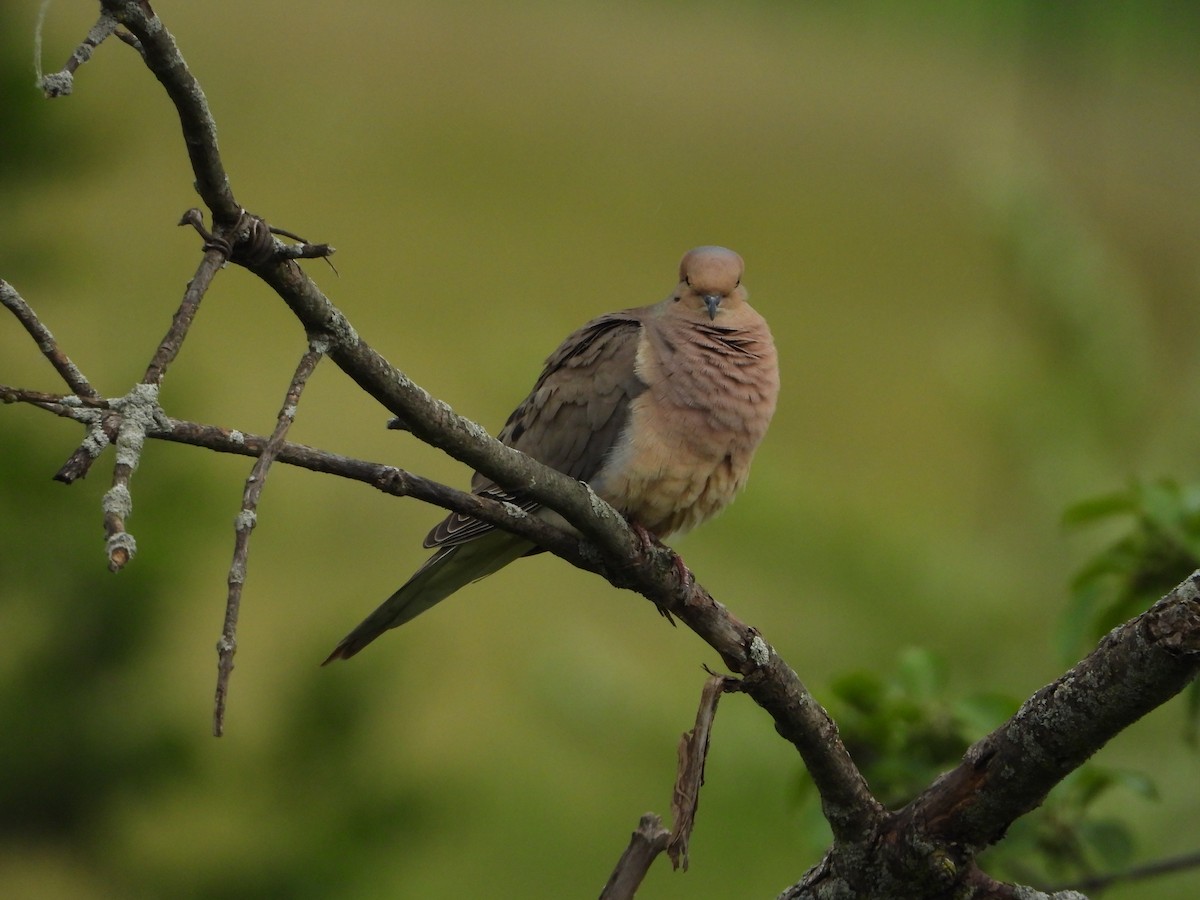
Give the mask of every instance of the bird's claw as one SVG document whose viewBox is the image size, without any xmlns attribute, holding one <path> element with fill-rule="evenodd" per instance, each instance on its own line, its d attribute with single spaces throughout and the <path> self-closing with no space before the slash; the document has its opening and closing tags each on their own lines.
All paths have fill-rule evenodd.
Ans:
<svg viewBox="0 0 1200 900">
<path fill-rule="evenodd" d="M 640 522 L 630 519 L 629 524 L 642 545 L 642 553 L 646 554 L 655 547 L 661 546 L 661 542 Z M 690 591 L 694 581 L 694 577 L 678 554 L 674 554 L 672 564 L 682 589 L 685 593 Z M 676 625 L 674 618 L 667 608 L 655 600 L 655 605 L 660 614 L 674 626 Z"/>
</svg>

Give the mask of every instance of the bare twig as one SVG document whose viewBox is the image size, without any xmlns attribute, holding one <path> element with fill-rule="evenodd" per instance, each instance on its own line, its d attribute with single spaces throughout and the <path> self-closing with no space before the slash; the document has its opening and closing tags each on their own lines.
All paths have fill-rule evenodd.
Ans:
<svg viewBox="0 0 1200 900">
<path fill-rule="evenodd" d="M 99 396 L 79 369 L 61 349 L 51 333 L 15 289 L 6 281 L 0 279 L 0 302 L 11 311 L 37 344 L 38 348 L 59 374 L 70 389 L 83 400 L 97 400 Z"/>
<path fill-rule="evenodd" d="M 483 520 L 527 539 L 582 569 L 599 573 L 601 566 L 596 554 L 585 551 L 578 538 L 526 512 L 517 506 L 453 488 L 386 464 L 360 460 L 299 444 L 286 442 L 279 448 L 278 461 L 320 473 L 329 474 L 361 482 L 393 496 L 414 498 L 445 509 Z M 262 436 L 201 424 L 170 419 L 167 429 L 152 436 L 162 439 L 205 448 L 219 452 L 251 456 L 259 456 L 268 439 Z"/>
<path fill-rule="evenodd" d="M 52 479 L 65 484 L 70 484 L 77 480 L 86 476 L 94 462 L 108 445 L 116 440 L 120 423 L 120 416 L 114 412 L 102 416 L 89 424 L 88 434 L 77 448 L 60 467 Z"/>
<path fill-rule="evenodd" d="M 698 806 L 700 788 L 704 782 L 704 772 L 713 721 L 721 694 L 738 686 L 737 680 L 714 674 L 707 679 L 704 685 L 694 727 L 681 736 L 678 749 L 678 771 L 671 804 L 673 828 L 667 850 L 674 868 L 688 869 L 688 848 Z"/>
<path fill-rule="evenodd" d="M 1162 859 L 1136 866 L 1117 872 L 1085 878 L 1069 886 L 1070 889 L 1082 891 L 1099 891 L 1120 883 L 1143 881 L 1148 879 L 1191 869 L 1200 868 L 1200 850 L 1189 853 Z M 1050 890 L 1067 890 L 1068 886 L 1064 886 Z"/>
<path fill-rule="evenodd" d="M 224 262 L 224 257 L 218 252 L 210 250 L 204 256 L 194 277 L 190 280 L 167 333 L 159 344 L 142 380 L 142 384 L 157 388 L 161 385 L 168 366 L 176 358 L 197 311 L 199 304 L 216 273 Z M 112 415 L 95 424 L 84 441 L 61 466 L 54 479 L 68 484 L 86 476 L 102 448 L 117 438 L 121 424 L 119 417 Z M 123 478 L 128 482 L 128 472 Z"/>
<path fill-rule="evenodd" d="M 9 403 L 26 403 L 53 412 L 57 415 L 83 422 L 89 421 L 96 409 L 108 409 L 108 402 L 104 400 L 84 400 L 76 395 L 64 395 L 0 384 L 0 402 Z"/>
<path fill-rule="evenodd" d="M 217 249 L 207 249 L 193 277 L 189 282 L 169 328 L 159 345 L 142 379 L 143 383 L 161 385 L 167 369 L 176 357 L 198 310 L 199 305 L 217 273 L 225 262 L 225 258 Z"/>
<path fill-rule="evenodd" d="M 483 520 L 525 538 L 580 568 L 597 573 L 604 571 L 599 557 L 582 545 L 578 537 L 529 514 L 519 506 L 453 488 L 387 464 L 357 459 L 300 444 L 285 442 L 279 446 L 277 460 L 287 464 L 364 483 L 393 496 L 414 498 L 448 510 Z M 147 437 L 218 451 L 257 458 L 268 443 L 268 437 L 217 426 L 157 416 Z M 24 402 L 63 417 L 90 424 L 100 415 L 103 426 L 120 416 L 109 412 L 111 404 L 108 400 L 83 401 L 78 398 L 18 388 L 0 384 L 0 403 Z"/>
<path fill-rule="evenodd" d="M 116 454 L 112 485 L 102 498 L 103 520 L 110 571 L 119 572 L 136 554 L 136 543 L 125 527 L 125 521 L 132 512 L 132 496 L 129 489 L 131 479 L 139 464 L 144 442 L 148 433 L 161 427 L 162 411 L 157 402 L 158 385 L 138 384 L 124 397 L 110 401 L 111 408 L 121 415 L 115 439 Z"/>
<path fill-rule="evenodd" d="M 559 513 L 596 544 L 600 557 L 594 562 L 614 584 L 635 589 L 678 616 L 721 653 L 726 666 L 745 677 L 745 690 L 775 717 L 778 730 L 796 745 L 810 768 L 836 835 L 871 827 L 881 811 L 838 738 L 835 726 L 790 668 L 780 660 L 758 632 L 735 619 L 697 583 L 684 584 L 674 552 L 660 546 L 649 553 L 621 516 L 589 487 L 491 439 L 477 424 L 462 418 L 410 380 L 363 341 L 344 316 L 293 261 L 257 254 L 241 262 L 274 288 L 309 332 L 330 335 L 330 358 L 362 388 L 402 420 L 414 436 Z M 167 89 L 180 117 L 199 184 L 219 184 L 224 190 L 216 197 L 201 189 L 219 230 L 223 221 L 235 224 L 243 214 L 230 192 L 211 131 L 212 120 L 203 96 L 164 25 L 132 0 L 104 0 L 104 6 L 143 43 L 145 62 Z"/>
<path fill-rule="evenodd" d="M 600 895 L 600 900 L 632 900 L 655 858 L 666 848 L 670 835 L 659 816 L 652 813 L 647 813 L 641 817 L 638 828 L 632 833 L 629 843 L 619 860 Z"/>
<path fill-rule="evenodd" d="M 314 340 L 297 365 L 278 416 L 276 427 L 253 466 L 244 488 L 242 506 L 235 523 L 235 547 L 228 578 L 228 593 L 221 637 L 218 642 L 218 677 L 215 696 L 213 727 L 214 736 L 220 737 L 223 733 L 228 688 L 237 642 L 236 634 L 242 591 L 246 575 L 250 535 L 256 524 L 258 502 L 271 466 L 278 455 L 295 416 L 300 397 L 312 373 L 325 352 L 325 344 Z"/>
<path fill-rule="evenodd" d="M 63 69 L 58 72 L 43 76 L 41 69 L 40 53 L 41 35 L 47 4 L 44 4 L 39 14 L 37 25 L 37 57 L 36 62 L 38 82 L 47 98 L 52 98 L 69 95 L 73 88 L 73 74 L 79 67 L 90 59 L 95 48 L 117 29 L 117 21 L 106 12 L 102 12 L 101 16 L 82 42 L 73 52 Z"/>
</svg>

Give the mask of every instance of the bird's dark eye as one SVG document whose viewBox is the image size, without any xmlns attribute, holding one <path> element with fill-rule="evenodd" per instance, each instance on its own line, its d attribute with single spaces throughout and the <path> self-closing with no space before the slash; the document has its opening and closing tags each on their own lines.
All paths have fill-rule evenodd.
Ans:
<svg viewBox="0 0 1200 900">
<path fill-rule="evenodd" d="M 672 298 L 673 302 L 679 302 L 681 298 L 679 295 L 674 295 Z"/>
<path fill-rule="evenodd" d="M 735 283 L 735 287 L 739 287 L 740 285 L 740 277 Z"/>
</svg>

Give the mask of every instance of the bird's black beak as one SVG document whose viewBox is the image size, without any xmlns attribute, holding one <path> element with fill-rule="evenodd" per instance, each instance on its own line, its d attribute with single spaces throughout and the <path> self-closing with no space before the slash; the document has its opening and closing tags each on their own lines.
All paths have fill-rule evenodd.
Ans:
<svg viewBox="0 0 1200 900">
<path fill-rule="evenodd" d="M 701 297 L 710 315 L 710 320 L 715 319 L 718 308 L 723 298 L 720 294 L 703 294 Z"/>
</svg>

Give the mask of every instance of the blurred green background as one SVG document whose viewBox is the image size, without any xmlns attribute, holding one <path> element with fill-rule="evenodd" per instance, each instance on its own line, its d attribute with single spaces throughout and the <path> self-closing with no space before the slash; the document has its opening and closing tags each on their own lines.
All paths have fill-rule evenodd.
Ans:
<svg viewBox="0 0 1200 900">
<path fill-rule="evenodd" d="M 1066 505 L 1159 474 L 1194 480 L 1200 467 L 1200 166 L 1200 12 L 1194 4 L 648 2 L 155 3 L 208 94 L 238 200 L 273 223 L 336 246 L 339 278 L 318 262 L 306 266 L 372 345 L 459 412 L 497 430 L 561 338 L 594 314 L 665 297 L 683 250 L 719 242 L 746 256 L 748 286 L 778 341 L 785 391 L 746 494 L 717 521 L 675 543 L 704 585 L 767 636 L 816 693 L 847 669 L 887 668 L 911 645 L 944 656 L 952 689 L 1027 695 L 1064 669 L 1054 641 L 1072 571 L 1111 534 L 1062 530 Z M 136 562 L 115 578 L 104 567 L 99 508 L 111 455 L 71 490 L 49 481 L 82 434 L 32 408 L 5 407 L 0 414 L 0 882 L 10 897 L 595 897 L 643 811 L 668 812 L 678 734 L 691 725 L 710 651 L 689 632 L 668 628 L 648 603 L 548 557 L 520 562 L 384 639 L 347 665 L 316 667 L 334 643 L 423 560 L 420 540 L 439 513 L 355 485 L 277 466 L 267 486 L 252 547 L 225 738 L 208 736 L 233 518 L 250 462 L 156 442 L 133 481 Z M 160 87 L 126 46 L 109 41 L 78 74 L 74 97 L 46 103 L 32 86 L 33 2 L 0 4 L 0 266 L 102 393 L 118 396 L 140 377 L 198 260 L 198 238 L 173 224 L 195 199 L 176 120 Z M 799 798 L 799 760 L 748 700 L 730 696 L 720 707 L 687 875 L 657 864 L 641 894 L 648 898 L 773 897 L 817 859 L 826 839 Z M 268 433 L 304 337 L 280 301 L 242 271 L 221 274 L 161 395 L 170 415 Z M 1158 711 L 1103 751 L 1103 763 L 1152 771 L 1162 799 L 1110 801 L 1138 827 L 1140 860 L 1196 848 L 1197 757 L 1181 743 L 1179 704 Z M 326 363 L 303 400 L 293 438 L 465 485 L 463 468 L 384 426 L 386 413 Z M 62 385 L 10 317 L 0 320 L 0 382 L 54 391 Z M 94 4 L 58 0 L 45 28 L 45 69 L 57 70 L 93 20 Z M 1182 874 L 1104 896 L 1194 898 L 1200 874 Z"/>
</svg>

